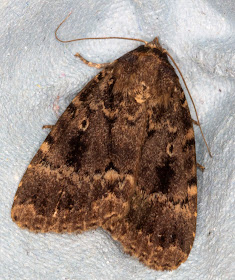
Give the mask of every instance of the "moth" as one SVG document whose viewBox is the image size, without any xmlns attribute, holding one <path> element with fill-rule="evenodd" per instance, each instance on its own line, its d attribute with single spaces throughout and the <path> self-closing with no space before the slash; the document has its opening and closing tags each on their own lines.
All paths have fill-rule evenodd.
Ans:
<svg viewBox="0 0 235 280">
<path fill-rule="evenodd" d="M 111 233 L 112 237 L 120 242 L 125 252 L 137 258 L 148 267 L 158 270 L 173 270 L 186 260 L 192 247 L 196 231 L 197 197 L 196 157 L 193 124 L 186 99 L 178 78 L 163 49 L 155 39 L 127 53 L 107 66 L 80 91 L 56 123 L 29 165 L 20 183 L 14 199 L 11 214 L 13 221 L 20 227 L 36 232 L 79 233 L 100 227 Z"/>
</svg>

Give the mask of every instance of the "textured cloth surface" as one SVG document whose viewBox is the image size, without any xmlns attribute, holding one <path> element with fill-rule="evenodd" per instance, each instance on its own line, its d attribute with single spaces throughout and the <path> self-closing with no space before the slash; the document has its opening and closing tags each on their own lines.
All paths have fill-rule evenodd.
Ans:
<svg viewBox="0 0 235 280">
<path fill-rule="evenodd" d="M 235 40 L 234 1 L 210 1 L 142 0 L 128 1 L 124 0 L 106 1 L 77 0 L 57 1 L 4 1 L 0 2 L 1 19 L 0 30 L 1 35 L 0 78 L 0 175 L 1 190 L 0 203 L 0 279 L 128 279 L 235 279 L 235 244 L 234 240 L 235 222 L 234 212 L 235 182 L 234 166 L 235 104 L 234 98 L 235 80 Z M 158 36 L 163 47 L 167 49 L 174 58 L 183 73 L 195 102 L 204 132 L 214 158 L 208 155 L 198 127 L 195 127 L 197 155 L 197 161 L 206 167 L 204 173 L 198 170 L 198 211 L 197 232 L 193 248 L 187 261 L 174 272 L 160 272 L 149 269 L 130 256 L 124 254 L 119 243 L 113 240 L 108 233 L 100 229 L 79 235 L 35 234 L 19 228 L 11 221 L 10 212 L 16 189 L 29 163 L 48 133 L 47 129 L 42 131 L 43 124 L 54 124 L 59 116 L 77 93 L 98 71 L 85 65 L 73 55 L 78 51 L 86 58 L 94 62 L 106 62 L 111 61 L 138 46 L 139 43 L 120 40 L 88 41 L 66 44 L 56 41 L 53 33 L 57 25 L 70 11 L 74 12 L 58 33 L 65 39 L 96 36 L 121 36 L 139 38 L 149 41 Z M 191 110 L 194 119 L 196 114 Z"/>
</svg>

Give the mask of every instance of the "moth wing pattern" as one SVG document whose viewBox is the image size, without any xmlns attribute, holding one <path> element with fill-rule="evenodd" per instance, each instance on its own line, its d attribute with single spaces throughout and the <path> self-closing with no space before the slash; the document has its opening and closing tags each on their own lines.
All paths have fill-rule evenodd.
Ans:
<svg viewBox="0 0 235 280">
<path fill-rule="evenodd" d="M 195 235 L 197 210 L 197 193 L 196 160 L 194 134 L 192 122 L 186 99 L 175 72 L 173 68 L 168 61 L 166 56 L 160 52 L 148 51 L 153 55 L 152 60 L 157 59 L 155 65 L 157 69 L 149 70 L 157 76 L 151 77 L 149 83 L 156 84 L 145 88 L 145 95 L 149 97 L 145 105 L 146 118 L 145 129 L 142 136 L 143 141 L 137 174 L 135 192 L 131 198 L 129 212 L 123 219 L 117 222 L 110 220 L 106 223 L 106 229 L 110 231 L 113 236 L 122 243 L 126 252 L 137 257 L 148 266 L 158 270 L 170 270 L 175 269 L 186 260 L 192 247 Z M 129 71 L 135 73 L 135 67 Z M 145 66 L 148 61 L 148 56 L 146 56 Z M 142 82 L 146 85 L 147 77 Z"/>
<path fill-rule="evenodd" d="M 196 174 L 196 159 L 193 126 L 187 102 L 176 73 L 159 45 L 150 43 L 145 46 L 141 46 L 123 56 L 101 72 L 78 94 L 60 118 L 33 159 L 18 187 L 12 209 L 12 218 L 19 226 L 33 231 L 46 232 L 50 231 L 61 232 L 80 232 L 100 226 L 109 231 L 114 238 L 121 242 L 125 251 L 131 255 L 135 256 L 146 265 L 157 270 L 173 270 L 186 260 L 193 244 L 196 228 L 197 197 Z"/>
<path fill-rule="evenodd" d="M 38 232 L 81 232 L 85 230 L 95 228 L 102 225 L 102 221 L 112 216 L 123 215 L 126 211 L 128 194 L 131 190 L 130 184 L 132 179 L 128 174 L 119 175 L 113 168 L 115 160 L 110 149 L 112 145 L 111 129 L 112 123 L 108 118 L 116 118 L 112 113 L 110 91 L 112 76 L 112 69 L 106 69 L 98 75 L 77 95 L 52 129 L 28 167 L 19 186 L 15 196 L 11 214 L 13 220 L 21 227 Z M 121 192 L 118 187 L 121 181 L 123 188 Z M 113 198 L 118 192 L 118 200 Z M 116 126 L 120 125 L 117 120 Z"/>
</svg>

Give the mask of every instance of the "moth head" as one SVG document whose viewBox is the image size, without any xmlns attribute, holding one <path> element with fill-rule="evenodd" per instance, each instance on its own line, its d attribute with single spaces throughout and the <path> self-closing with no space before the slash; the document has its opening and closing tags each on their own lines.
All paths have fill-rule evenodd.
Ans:
<svg viewBox="0 0 235 280">
<path fill-rule="evenodd" d="M 159 37 L 155 37 L 152 42 L 147 43 L 147 46 L 151 48 L 156 48 L 162 51 L 163 51 L 163 49 L 160 44 L 158 38 Z"/>
</svg>

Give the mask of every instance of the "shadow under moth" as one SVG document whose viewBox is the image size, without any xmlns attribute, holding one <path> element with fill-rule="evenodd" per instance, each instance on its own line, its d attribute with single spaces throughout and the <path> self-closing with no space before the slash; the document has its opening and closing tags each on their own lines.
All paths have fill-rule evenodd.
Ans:
<svg viewBox="0 0 235 280">
<path fill-rule="evenodd" d="M 186 260 L 192 247 L 196 229 L 197 203 L 197 187 L 195 143 L 193 125 L 186 99 L 178 78 L 164 51 L 158 42 L 154 40 L 131 51 L 109 64 L 80 91 L 56 123 L 27 168 L 16 193 L 11 213 L 12 219 L 19 226 L 35 232 L 79 233 L 100 227 L 111 233 L 112 237 L 120 242 L 125 252 L 136 257 L 148 267 L 158 270 L 173 270 Z"/>
</svg>

